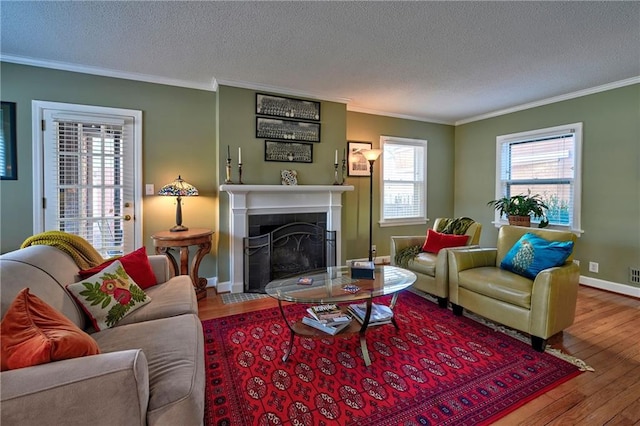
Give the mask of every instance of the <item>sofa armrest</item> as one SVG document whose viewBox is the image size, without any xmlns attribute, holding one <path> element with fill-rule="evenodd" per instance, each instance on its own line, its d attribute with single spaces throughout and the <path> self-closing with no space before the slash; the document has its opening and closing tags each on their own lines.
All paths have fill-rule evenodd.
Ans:
<svg viewBox="0 0 640 426">
<path fill-rule="evenodd" d="M 457 273 L 467 269 L 475 268 L 477 267 L 496 266 L 497 249 L 493 248 L 482 248 L 478 247 L 470 248 L 465 247 L 454 250 L 448 250 L 448 255 L 450 275 L 457 275 Z"/>
<path fill-rule="evenodd" d="M 448 262 L 448 269 L 449 275 L 448 279 L 449 293 L 449 299 L 454 304 L 458 305 L 459 272 L 478 267 L 496 267 L 497 249 L 493 248 L 479 248 L 481 247 L 469 248 L 464 247 L 454 250 L 447 250 Z"/>
<path fill-rule="evenodd" d="M 444 248 L 439 251 L 437 255 L 436 262 L 436 273 L 435 278 L 437 288 L 442 288 L 448 286 L 449 282 L 449 252 L 454 251 L 462 250 L 467 251 L 472 248 L 480 248 L 476 245 L 471 246 L 455 247 Z"/>
<path fill-rule="evenodd" d="M 169 261 L 165 255 L 149 255 L 148 258 L 155 276 L 158 284 L 166 282 L 171 278 L 170 267 Z"/>
<path fill-rule="evenodd" d="M 70 424 L 113 425 L 117 424 L 138 425 L 146 425 L 146 417 L 149 395 L 148 363 L 142 350 L 127 350 L 60 361 L 24 368 L 0 372 L 1 400 L 1 423 L 19 425 Z"/>
<path fill-rule="evenodd" d="M 401 250 L 407 247 L 419 245 L 421 246 L 424 244 L 426 236 L 424 235 L 420 235 L 416 236 L 391 236 L 390 259 L 391 265 L 396 265 L 395 258 L 396 254 Z"/>
<path fill-rule="evenodd" d="M 570 326 L 574 321 L 580 272 L 579 266 L 569 261 L 562 266 L 550 268 L 542 271 L 537 275 L 533 283 L 531 301 L 530 334 L 545 339 Z"/>
</svg>

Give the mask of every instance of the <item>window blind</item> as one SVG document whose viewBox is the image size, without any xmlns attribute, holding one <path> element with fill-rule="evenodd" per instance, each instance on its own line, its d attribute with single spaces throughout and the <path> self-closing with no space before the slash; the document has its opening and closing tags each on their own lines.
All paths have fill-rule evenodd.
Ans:
<svg viewBox="0 0 640 426">
<path fill-rule="evenodd" d="M 83 117 L 79 118 L 59 115 L 53 117 L 54 130 L 52 134 L 54 139 L 48 145 L 50 152 L 48 165 L 53 178 L 54 191 L 50 192 L 47 201 L 54 204 L 50 210 L 58 230 L 81 236 L 91 243 L 103 256 L 108 257 L 124 252 L 123 213 L 126 193 L 130 193 L 133 186 L 133 173 L 127 173 L 125 150 L 126 137 L 124 121 Z"/>
<path fill-rule="evenodd" d="M 540 195 L 542 199 L 548 207 L 547 216 L 551 225 L 570 226 L 574 223 L 576 201 L 577 155 L 576 151 L 578 146 L 575 130 L 570 128 L 560 128 L 556 129 L 544 129 L 538 132 L 528 132 L 527 137 L 498 137 L 501 144 L 500 161 L 500 192 L 499 197 L 531 193 Z"/>
<path fill-rule="evenodd" d="M 383 164 L 382 168 L 383 192 L 382 220 L 392 221 L 403 220 L 426 220 L 426 141 L 413 140 L 397 138 L 384 138 L 383 143 Z"/>
</svg>

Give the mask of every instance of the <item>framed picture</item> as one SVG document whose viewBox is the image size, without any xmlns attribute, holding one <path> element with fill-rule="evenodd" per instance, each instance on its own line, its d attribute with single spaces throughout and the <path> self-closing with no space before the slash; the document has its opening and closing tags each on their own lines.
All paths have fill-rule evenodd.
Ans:
<svg viewBox="0 0 640 426">
<path fill-rule="evenodd" d="M 2 122 L 2 126 L 0 129 L 0 175 L 1 180 L 17 180 L 17 163 L 16 118 L 16 102 L 1 102 L 0 118 Z"/>
<path fill-rule="evenodd" d="M 273 139 L 277 139 L 290 141 L 313 142 L 320 142 L 320 123 L 313 123 L 289 120 L 267 118 L 261 117 L 256 117 L 256 138 Z"/>
<path fill-rule="evenodd" d="M 309 101 L 257 93 L 256 94 L 256 114 L 270 116 L 312 121 L 320 121 L 320 102 Z"/>
<path fill-rule="evenodd" d="M 364 142 L 348 141 L 348 176 L 370 176 L 370 167 L 369 163 L 362 154 L 361 152 L 372 149 L 372 142 Z"/>
<path fill-rule="evenodd" d="M 274 141 L 266 140 L 265 143 L 265 161 L 284 162 L 311 163 L 313 162 L 313 144 L 309 143 L 289 142 Z"/>
</svg>

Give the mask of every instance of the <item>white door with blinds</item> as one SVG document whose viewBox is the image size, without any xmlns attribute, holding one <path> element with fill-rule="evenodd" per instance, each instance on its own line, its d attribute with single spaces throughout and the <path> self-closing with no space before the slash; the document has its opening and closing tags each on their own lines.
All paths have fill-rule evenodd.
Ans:
<svg viewBox="0 0 640 426">
<path fill-rule="evenodd" d="M 141 194 L 135 188 L 141 188 L 140 177 L 141 112 L 128 110 L 42 102 L 38 106 L 38 114 L 33 114 L 40 122 L 39 158 L 41 175 L 33 181 L 39 188 L 41 214 L 34 216 L 34 231 L 58 230 L 81 236 L 91 243 L 105 258 L 128 253 L 141 245 Z"/>
</svg>

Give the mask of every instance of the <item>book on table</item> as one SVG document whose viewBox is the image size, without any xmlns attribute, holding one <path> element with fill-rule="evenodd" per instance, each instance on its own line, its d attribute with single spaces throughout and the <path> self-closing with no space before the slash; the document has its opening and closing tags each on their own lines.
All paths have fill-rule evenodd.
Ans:
<svg viewBox="0 0 640 426">
<path fill-rule="evenodd" d="M 371 312 L 369 323 L 370 326 L 377 325 L 388 324 L 392 322 L 393 312 L 388 306 L 372 303 Z M 362 303 L 358 304 L 350 304 L 347 311 L 351 312 L 358 322 L 363 324 L 366 313 L 366 303 Z"/>
<path fill-rule="evenodd" d="M 341 322 L 350 322 L 350 316 L 344 312 L 335 304 L 326 304 L 324 305 L 319 305 L 313 306 L 308 308 L 307 311 L 312 318 L 322 323 Z"/>
<path fill-rule="evenodd" d="M 341 331 L 345 328 L 349 326 L 351 320 L 349 317 L 348 321 L 330 322 L 321 322 L 315 319 L 308 316 L 302 317 L 302 323 L 322 331 L 331 335 L 335 335 Z"/>
</svg>

